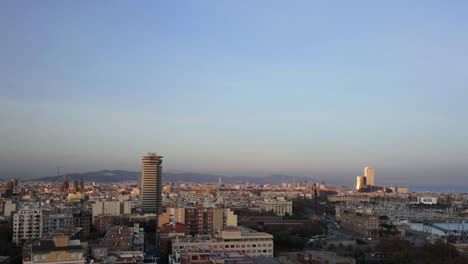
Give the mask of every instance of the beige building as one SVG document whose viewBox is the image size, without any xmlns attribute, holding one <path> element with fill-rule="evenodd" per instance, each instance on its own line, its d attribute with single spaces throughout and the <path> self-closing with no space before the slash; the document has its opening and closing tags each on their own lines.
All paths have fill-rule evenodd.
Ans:
<svg viewBox="0 0 468 264">
<path fill-rule="evenodd" d="M 14 214 L 13 219 L 13 236 L 12 240 L 14 244 L 19 244 L 25 241 L 29 241 L 37 238 L 41 238 L 43 233 L 42 230 L 42 211 L 39 209 L 30 209 L 26 206 L 21 209 L 16 213 Z"/>
<path fill-rule="evenodd" d="M 23 263 L 28 264 L 41 263 L 45 264 L 58 263 L 69 264 L 86 263 L 83 254 L 84 249 L 81 245 L 80 240 L 70 239 L 73 235 L 72 229 L 65 229 L 63 230 L 58 230 L 49 236 L 23 248 Z"/>
<path fill-rule="evenodd" d="M 374 186 L 375 184 L 374 180 L 375 174 L 375 169 L 370 167 L 365 167 L 364 170 L 364 176 L 366 179 L 366 185 Z"/>
<path fill-rule="evenodd" d="M 373 238 L 378 237 L 380 228 L 380 223 L 379 216 L 371 214 L 367 212 L 359 212 L 352 209 L 348 209 L 336 207 L 336 216 L 340 223 L 343 228 L 349 231 L 363 236 Z"/>
<path fill-rule="evenodd" d="M 362 176 L 357 176 L 356 179 L 356 190 L 360 190 L 361 188 L 365 187 L 366 183 L 366 178 Z"/>
<path fill-rule="evenodd" d="M 410 192 L 409 189 L 409 187 L 391 187 L 392 192 L 397 193 L 401 193 L 406 194 Z"/>
<path fill-rule="evenodd" d="M 16 212 L 16 203 L 10 200 L 5 200 L 3 204 L 3 216 L 7 217 L 11 217 L 12 213 Z"/>
<path fill-rule="evenodd" d="M 240 227 L 233 227 L 221 229 L 216 236 L 194 237 L 190 236 L 176 237 L 172 239 L 172 254 L 177 255 L 181 250 L 193 248 L 202 248 L 213 251 L 227 252 L 232 251 L 240 252 L 252 257 L 263 256 L 273 256 L 273 236 L 270 234 L 261 232 L 257 232 L 247 228 L 238 226 Z"/>
<path fill-rule="evenodd" d="M 185 224 L 185 208 L 171 208 L 167 207 L 165 212 L 159 215 L 158 218 L 158 226 L 161 227 L 169 223 L 178 223 Z"/>
<path fill-rule="evenodd" d="M 92 211 L 93 215 L 93 223 L 95 217 L 101 215 L 108 215 L 115 216 L 127 214 L 131 214 L 131 202 L 129 201 L 96 201 L 93 205 Z"/>
<path fill-rule="evenodd" d="M 72 193 L 69 193 L 67 197 L 67 200 L 72 201 L 77 201 L 85 199 L 85 194 L 84 194 L 80 192 L 76 192 Z"/>
<path fill-rule="evenodd" d="M 212 235 L 215 235 L 218 231 L 224 227 L 236 227 L 237 225 L 237 215 L 235 215 L 233 211 L 229 208 L 213 208 L 213 212 L 212 231 Z"/>
<path fill-rule="evenodd" d="M 276 199 L 267 199 L 260 203 L 260 207 L 262 211 L 266 212 L 273 211 L 276 215 L 280 216 L 284 216 L 287 212 L 290 216 L 292 213 L 292 201 L 285 200 L 283 197 L 280 197 Z"/>
</svg>

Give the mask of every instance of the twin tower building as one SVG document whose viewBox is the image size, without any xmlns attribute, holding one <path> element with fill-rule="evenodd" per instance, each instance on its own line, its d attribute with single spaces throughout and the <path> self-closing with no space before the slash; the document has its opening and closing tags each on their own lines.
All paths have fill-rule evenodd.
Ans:
<svg viewBox="0 0 468 264">
<path fill-rule="evenodd" d="M 364 176 L 357 176 L 356 182 L 357 181 L 356 185 L 356 189 L 359 190 L 367 186 L 374 186 L 375 184 L 374 180 L 375 172 L 374 168 L 370 167 L 365 167 L 364 170 Z"/>
</svg>

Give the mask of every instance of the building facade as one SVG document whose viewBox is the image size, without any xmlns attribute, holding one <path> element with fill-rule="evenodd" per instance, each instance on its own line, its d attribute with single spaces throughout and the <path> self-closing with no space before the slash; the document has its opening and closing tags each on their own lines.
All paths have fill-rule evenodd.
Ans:
<svg viewBox="0 0 468 264">
<path fill-rule="evenodd" d="M 357 190 L 361 190 L 362 188 L 366 186 L 366 177 L 361 176 L 357 176 L 356 179 L 356 188 Z"/>
<path fill-rule="evenodd" d="M 273 257 L 273 236 L 270 234 L 261 232 L 257 232 L 241 226 L 234 228 L 227 228 L 220 230 L 216 236 L 194 237 L 190 236 L 178 237 L 172 238 L 172 254 L 169 259 L 179 257 L 181 251 L 189 249 L 198 248 L 212 251 L 213 252 L 239 252 L 252 257 L 265 256 Z"/>
<path fill-rule="evenodd" d="M 158 223 L 159 227 L 161 227 L 169 223 L 178 223 L 185 224 L 185 208 L 177 208 L 168 207 L 165 211 L 158 216 Z"/>
<path fill-rule="evenodd" d="M 366 179 L 366 185 L 370 185 L 371 186 L 375 185 L 374 176 L 375 178 L 375 169 L 371 167 L 365 167 L 364 170 L 364 176 Z"/>
<path fill-rule="evenodd" d="M 93 204 L 92 213 L 93 219 L 97 216 L 104 215 L 108 215 L 115 216 L 122 215 L 131 214 L 131 202 L 129 201 L 97 201 Z"/>
<path fill-rule="evenodd" d="M 31 239 L 41 238 L 43 234 L 42 227 L 42 211 L 39 209 L 30 209 L 26 206 L 21 209 L 16 213 L 14 214 L 13 219 L 13 236 L 12 241 L 16 244 L 20 244 L 23 242 L 33 240 Z"/>
<path fill-rule="evenodd" d="M 201 205 L 198 205 L 194 207 L 185 208 L 185 223 L 188 229 L 188 232 L 193 235 L 197 234 L 200 235 L 207 235 L 212 234 L 213 226 L 213 209 L 215 208 L 209 207 L 205 207 Z"/>
<path fill-rule="evenodd" d="M 276 199 L 267 199 L 260 203 L 260 207 L 262 211 L 266 212 L 270 212 L 271 210 L 275 214 L 279 216 L 283 216 L 286 214 L 292 215 L 292 201 L 285 200 L 284 198 L 278 198 Z"/>
<path fill-rule="evenodd" d="M 142 158 L 142 168 L 140 181 L 141 191 L 141 208 L 143 213 L 154 213 L 159 214 L 161 210 L 162 202 L 162 157 L 154 153 L 150 153 Z"/>
<path fill-rule="evenodd" d="M 72 215 L 70 214 L 43 214 L 42 219 L 42 233 L 45 235 L 58 229 L 64 228 L 67 227 L 73 227 L 74 225 L 74 220 Z"/>
<path fill-rule="evenodd" d="M 337 207 L 336 210 L 336 216 L 340 223 L 343 228 L 351 232 L 365 237 L 374 238 L 379 236 L 380 224 L 380 217 L 366 212 L 360 212 L 352 209 L 348 209 Z"/>
</svg>

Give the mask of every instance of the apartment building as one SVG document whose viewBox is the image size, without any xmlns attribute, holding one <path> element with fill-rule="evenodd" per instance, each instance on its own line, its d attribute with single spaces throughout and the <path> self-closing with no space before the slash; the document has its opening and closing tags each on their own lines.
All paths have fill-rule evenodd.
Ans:
<svg viewBox="0 0 468 264">
<path fill-rule="evenodd" d="M 31 239 L 41 238 L 43 233 L 42 228 L 42 210 L 34 208 L 30 209 L 27 205 L 13 215 L 13 236 L 12 241 L 16 244 L 20 244 L 26 241 L 33 240 Z"/>
<path fill-rule="evenodd" d="M 45 235 L 55 230 L 67 227 L 73 227 L 74 225 L 74 220 L 72 215 L 70 214 L 49 214 L 43 213 L 42 220 L 42 233 Z"/>
<path fill-rule="evenodd" d="M 97 201 L 93 204 L 92 211 L 93 223 L 95 217 L 101 215 L 107 215 L 116 216 L 120 215 L 131 214 L 131 202 L 129 201 Z"/>
</svg>

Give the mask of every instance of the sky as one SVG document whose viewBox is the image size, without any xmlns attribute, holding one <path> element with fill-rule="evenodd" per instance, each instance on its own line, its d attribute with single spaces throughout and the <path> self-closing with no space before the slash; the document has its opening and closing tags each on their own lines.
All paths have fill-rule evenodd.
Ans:
<svg viewBox="0 0 468 264">
<path fill-rule="evenodd" d="M 254 176 L 277 174 L 308 176 L 331 183 L 352 184 L 365 166 L 376 168 L 376 185 L 468 185 L 468 2 L 462 1 L 179 1 L 18 1 L 0 0 L 0 178 L 18 177 L 22 179 L 56 175 L 57 166 L 65 173 L 94 171 L 104 169 L 140 170 L 140 157 L 150 151 L 164 156 L 164 170 Z"/>
</svg>

